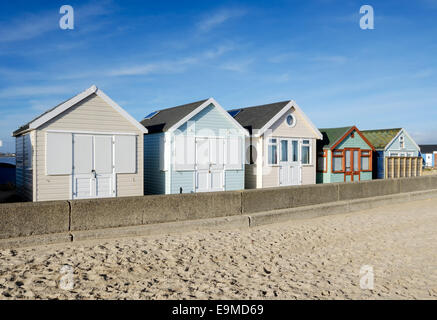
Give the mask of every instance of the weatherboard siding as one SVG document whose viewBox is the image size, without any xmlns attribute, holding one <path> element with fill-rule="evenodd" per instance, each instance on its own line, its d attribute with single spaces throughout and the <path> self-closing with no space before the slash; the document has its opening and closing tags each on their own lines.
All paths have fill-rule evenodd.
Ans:
<svg viewBox="0 0 437 320">
<path fill-rule="evenodd" d="M 300 138 L 317 138 L 316 132 L 312 129 L 311 125 L 307 122 L 304 116 L 293 108 L 292 108 L 276 121 L 270 128 L 272 136 L 293 137 Z M 295 117 L 296 123 L 294 127 L 290 127 L 286 122 L 286 119 L 289 114 L 291 114 Z M 268 131 L 266 135 L 269 135 Z"/>
<path fill-rule="evenodd" d="M 164 133 L 158 133 L 154 134 L 148 134 L 144 135 L 144 194 L 165 194 L 165 172 L 161 170 L 161 157 L 163 157 L 163 149 L 161 145 L 164 137 Z"/>
<path fill-rule="evenodd" d="M 332 151 L 327 149 L 327 173 L 317 172 L 317 183 L 336 183 L 345 182 L 345 173 L 332 173 Z M 333 151 L 340 151 L 346 148 L 358 148 L 362 150 L 371 150 L 371 147 L 363 140 L 359 134 L 355 132 L 353 139 L 350 133 Z M 360 176 L 356 175 L 354 177 L 354 181 L 372 180 L 372 172 L 361 172 Z M 346 182 L 350 181 L 350 177 L 346 177 Z"/>
<path fill-rule="evenodd" d="M 173 194 L 177 194 L 181 192 L 181 187 L 182 189 L 182 193 L 194 193 L 195 191 L 195 171 L 178 171 L 172 170 L 171 179 L 171 193 Z"/>
<path fill-rule="evenodd" d="M 388 156 L 387 152 L 414 152 L 413 156 L 418 158 L 420 150 L 418 150 L 415 144 L 407 135 L 403 134 L 404 138 L 404 147 L 402 150 L 400 147 L 400 136 L 399 136 L 390 144 L 386 147 L 386 152 L 385 156 Z"/>
<path fill-rule="evenodd" d="M 229 130 L 237 130 L 236 125 L 226 116 L 213 105 L 211 104 L 187 121 L 194 121 L 195 123 L 195 135 L 201 137 L 221 136 L 225 137 Z M 174 194 L 182 192 L 185 193 L 192 193 L 196 192 L 195 187 L 196 178 L 194 170 L 188 171 L 178 171 L 174 170 L 174 166 L 170 165 L 168 177 L 166 177 L 166 182 L 165 193 L 170 193 Z M 244 173 L 245 171 L 243 165 L 241 170 L 225 170 L 225 190 L 239 190 L 244 189 Z M 181 134 L 186 134 L 187 128 L 187 122 L 185 122 L 175 132 L 176 135 Z M 244 149 L 241 149 L 243 159 L 244 161 Z M 242 136 L 241 132 L 238 130 L 238 135 Z"/>
<path fill-rule="evenodd" d="M 246 164 L 245 167 L 245 188 L 248 189 L 256 189 L 257 183 L 257 177 L 256 172 L 257 168 L 256 165 L 250 165 Z"/>
<path fill-rule="evenodd" d="M 33 184 L 34 180 L 33 175 L 33 170 L 34 138 L 34 134 L 31 132 L 16 138 L 16 168 L 15 173 L 16 187 L 18 192 L 24 199 L 29 200 L 33 200 Z"/>
<path fill-rule="evenodd" d="M 35 201 L 61 200 L 70 199 L 72 196 L 72 184 L 71 175 L 66 175 L 50 176 L 46 175 L 46 132 L 52 130 L 58 130 L 72 132 L 79 132 L 83 131 L 101 133 L 133 133 L 137 134 L 137 151 L 136 164 L 137 172 L 133 174 L 116 174 L 117 188 L 117 196 L 136 196 L 144 194 L 143 187 L 144 183 L 143 162 L 143 133 L 135 126 L 98 96 L 93 94 L 65 112 L 59 115 L 36 130 L 36 160 L 35 164 L 37 169 L 35 185 L 36 189 Z"/>
<path fill-rule="evenodd" d="M 245 188 L 244 183 L 244 176 L 245 178 L 244 170 L 226 170 L 225 173 L 225 190 L 228 191 L 238 190 L 242 190 Z"/>
<path fill-rule="evenodd" d="M 362 138 L 357 132 L 354 132 L 354 138 L 352 138 L 350 133 L 335 149 L 336 150 L 341 150 L 345 148 L 357 148 L 365 150 L 371 150 L 371 148 Z"/>
</svg>

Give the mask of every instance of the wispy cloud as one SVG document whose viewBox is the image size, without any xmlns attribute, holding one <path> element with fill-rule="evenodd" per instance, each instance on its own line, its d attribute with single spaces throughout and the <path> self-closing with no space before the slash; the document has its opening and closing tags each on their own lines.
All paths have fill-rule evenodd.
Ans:
<svg viewBox="0 0 437 320">
<path fill-rule="evenodd" d="M 8 98 L 27 97 L 31 97 L 48 95 L 61 94 L 71 93 L 72 91 L 71 86 L 49 85 L 47 86 L 23 86 L 11 87 L 0 90 L 0 98 Z"/>
<path fill-rule="evenodd" d="M 231 19 L 243 16 L 247 13 L 246 10 L 240 9 L 222 9 L 212 14 L 205 16 L 201 20 L 198 24 L 198 29 L 202 32 L 207 32 L 221 25 L 227 21 Z"/>
<path fill-rule="evenodd" d="M 332 63 L 344 63 L 348 61 L 348 58 L 344 56 L 335 55 L 333 56 L 317 56 L 311 59 L 311 60 L 315 62 Z"/>
<path fill-rule="evenodd" d="M 253 59 L 249 59 L 247 60 L 235 61 L 227 62 L 221 65 L 221 68 L 225 70 L 236 72 L 244 72 L 248 71 L 248 67 L 256 60 Z"/>
<path fill-rule="evenodd" d="M 58 16 L 54 13 L 49 14 L 45 13 L 43 14 L 28 14 L 24 15 L 17 19 L 11 21 L 0 26 L 0 42 L 11 42 L 31 39 L 58 28 Z"/>
<path fill-rule="evenodd" d="M 7 43 L 28 40 L 39 37 L 47 33 L 59 30 L 59 20 L 61 16 L 57 10 L 34 13 L 26 13 L 15 19 L 0 24 L 0 43 Z M 75 23 L 88 20 L 93 17 L 108 14 L 111 10 L 112 1 L 108 0 L 104 1 L 89 3 L 78 7 L 74 7 L 75 11 Z M 95 26 L 95 24 L 88 26 L 91 28 Z"/>
<path fill-rule="evenodd" d="M 101 74 L 112 77 L 125 76 L 132 76 L 158 74 L 165 74 L 180 73 L 186 71 L 188 67 L 194 66 L 203 62 L 216 59 L 233 50 L 234 46 L 230 43 L 225 45 L 220 45 L 197 55 L 189 56 L 184 57 L 172 60 L 168 60 L 156 61 L 148 63 L 138 63 L 114 68 L 108 71 L 102 71 Z M 83 73 L 69 76 L 66 77 L 72 79 L 84 78 L 95 74 L 95 72 L 91 72 L 87 73 Z"/>
<path fill-rule="evenodd" d="M 425 69 L 425 70 L 418 71 L 412 75 L 413 78 L 417 78 L 417 79 L 430 77 L 431 76 L 434 74 L 433 70 L 429 69 Z"/>
<path fill-rule="evenodd" d="M 280 63 L 288 61 L 294 58 L 298 57 L 298 53 L 294 52 L 286 52 L 288 53 L 283 53 L 271 56 L 268 59 L 269 62 L 274 63 Z"/>
</svg>

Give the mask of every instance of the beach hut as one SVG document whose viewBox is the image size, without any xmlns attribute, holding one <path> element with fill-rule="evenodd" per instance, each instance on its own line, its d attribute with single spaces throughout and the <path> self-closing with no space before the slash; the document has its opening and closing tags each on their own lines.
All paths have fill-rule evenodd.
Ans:
<svg viewBox="0 0 437 320">
<path fill-rule="evenodd" d="M 85 91 L 49 110 L 18 129 L 12 134 L 16 139 L 16 179 L 17 189 L 26 199 L 34 201 L 99 198 L 143 195 L 143 135 L 148 131 L 95 85 Z"/>
<path fill-rule="evenodd" d="M 426 168 L 437 168 L 437 145 L 420 145 L 420 152 L 423 159 L 423 162 Z"/>
<path fill-rule="evenodd" d="M 323 140 L 319 141 L 317 150 L 318 154 L 317 179 L 317 183 L 349 182 L 356 181 L 372 180 L 372 162 L 374 147 L 358 129 L 355 125 L 348 127 L 320 129 L 323 136 Z"/>
<path fill-rule="evenodd" d="M 322 138 L 321 133 L 300 108 L 295 101 L 290 100 L 281 102 L 264 105 L 235 109 L 229 112 L 239 123 L 249 131 L 250 137 L 246 138 L 246 155 L 247 159 L 245 176 L 247 189 L 312 184 L 316 184 L 316 140 Z"/>
<path fill-rule="evenodd" d="M 149 133 L 144 138 L 144 164 L 145 168 L 144 181 L 145 194 L 169 194 L 206 192 L 236 190 L 244 189 L 244 137 L 248 135 L 247 131 L 224 110 L 214 99 L 208 99 L 179 106 L 155 111 L 146 116 L 141 123 L 146 127 Z"/>
<path fill-rule="evenodd" d="M 420 157 L 420 148 L 404 128 L 395 128 L 393 129 L 363 130 L 362 133 L 372 144 L 375 148 L 373 160 L 373 178 L 377 179 L 407 177 L 421 175 L 422 160 Z"/>
</svg>

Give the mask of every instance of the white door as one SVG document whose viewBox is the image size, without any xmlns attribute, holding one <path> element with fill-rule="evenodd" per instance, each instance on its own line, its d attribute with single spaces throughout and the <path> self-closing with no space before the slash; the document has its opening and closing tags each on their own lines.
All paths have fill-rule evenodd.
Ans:
<svg viewBox="0 0 437 320">
<path fill-rule="evenodd" d="M 301 166 L 299 148 L 299 141 L 290 139 L 280 139 L 280 143 L 279 174 L 279 180 L 280 186 L 301 185 Z"/>
<path fill-rule="evenodd" d="M 73 199 L 99 198 L 106 197 L 110 197 L 115 195 L 115 181 L 113 171 L 114 160 L 113 155 L 113 136 L 103 136 L 83 135 L 73 134 Z"/>
<path fill-rule="evenodd" d="M 220 138 L 210 138 L 210 164 L 211 162 L 210 169 L 210 191 L 224 191 L 224 139 Z"/>
<path fill-rule="evenodd" d="M 103 197 L 110 197 L 115 195 L 115 188 L 113 187 L 113 183 L 115 179 L 113 171 L 114 167 L 113 146 L 113 136 L 94 136 L 94 166 L 96 182 L 96 197 L 100 198 Z"/>
<path fill-rule="evenodd" d="M 431 167 L 432 165 L 432 156 L 434 155 L 430 154 L 426 154 L 426 165 L 427 167 Z"/>
<path fill-rule="evenodd" d="M 93 190 L 95 185 L 93 171 L 93 136 L 87 135 L 73 135 L 73 199 L 78 199 L 91 198 L 94 194 Z"/>
<path fill-rule="evenodd" d="M 224 151 L 224 143 L 223 139 L 215 138 L 196 138 L 196 192 L 204 192 L 223 191 L 224 168 L 223 164 L 224 156 L 223 149 Z"/>
</svg>

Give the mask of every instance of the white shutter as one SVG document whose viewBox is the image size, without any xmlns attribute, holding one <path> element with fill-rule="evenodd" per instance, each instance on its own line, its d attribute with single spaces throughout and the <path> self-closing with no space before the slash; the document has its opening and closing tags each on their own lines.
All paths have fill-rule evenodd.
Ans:
<svg viewBox="0 0 437 320">
<path fill-rule="evenodd" d="M 137 136 L 123 136 L 115 136 L 115 173 L 136 173 L 136 169 L 137 149 L 136 142 Z"/>
<path fill-rule="evenodd" d="M 211 144 L 211 163 L 213 167 L 214 168 L 219 169 L 223 168 L 224 162 L 224 139 L 220 138 L 211 138 L 210 142 Z"/>
<path fill-rule="evenodd" d="M 180 135 L 176 135 L 174 140 L 175 142 L 175 152 L 174 157 L 175 170 L 180 171 L 189 171 L 194 170 L 195 166 L 195 137 L 193 136 Z"/>
<path fill-rule="evenodd" d="M 80 135 L 74 134 L 73 143 L 73 157 L 74 159 L 73 164 L 75 174 L 90 174 L 94 168 L 93 163 L 93 136 L 89 135 Z"/>
<path fill-rule="evenodd" d="M 95 169 L 98 174 L 108 174 L 113 172 L 113 159 L 112 154 L 113 140 L 113 136 L 95 136 L 95 147 L 94 145 L 95 151 Z"/>
<path fill-rule="evenodd" d="M 68 175 L 72 173 L 72 133 L 56 133 L 48 132 L 46 138 L 46 171 L 47 175 Z"/>
<path fill-rule="evenodd" d="M 242 168 L 242 141 L 241 137 L 235 136 L 229 136 L 227 140 L 226 147 L 226 169 L 233 170 L 241 170 Z"/>
</svg>

